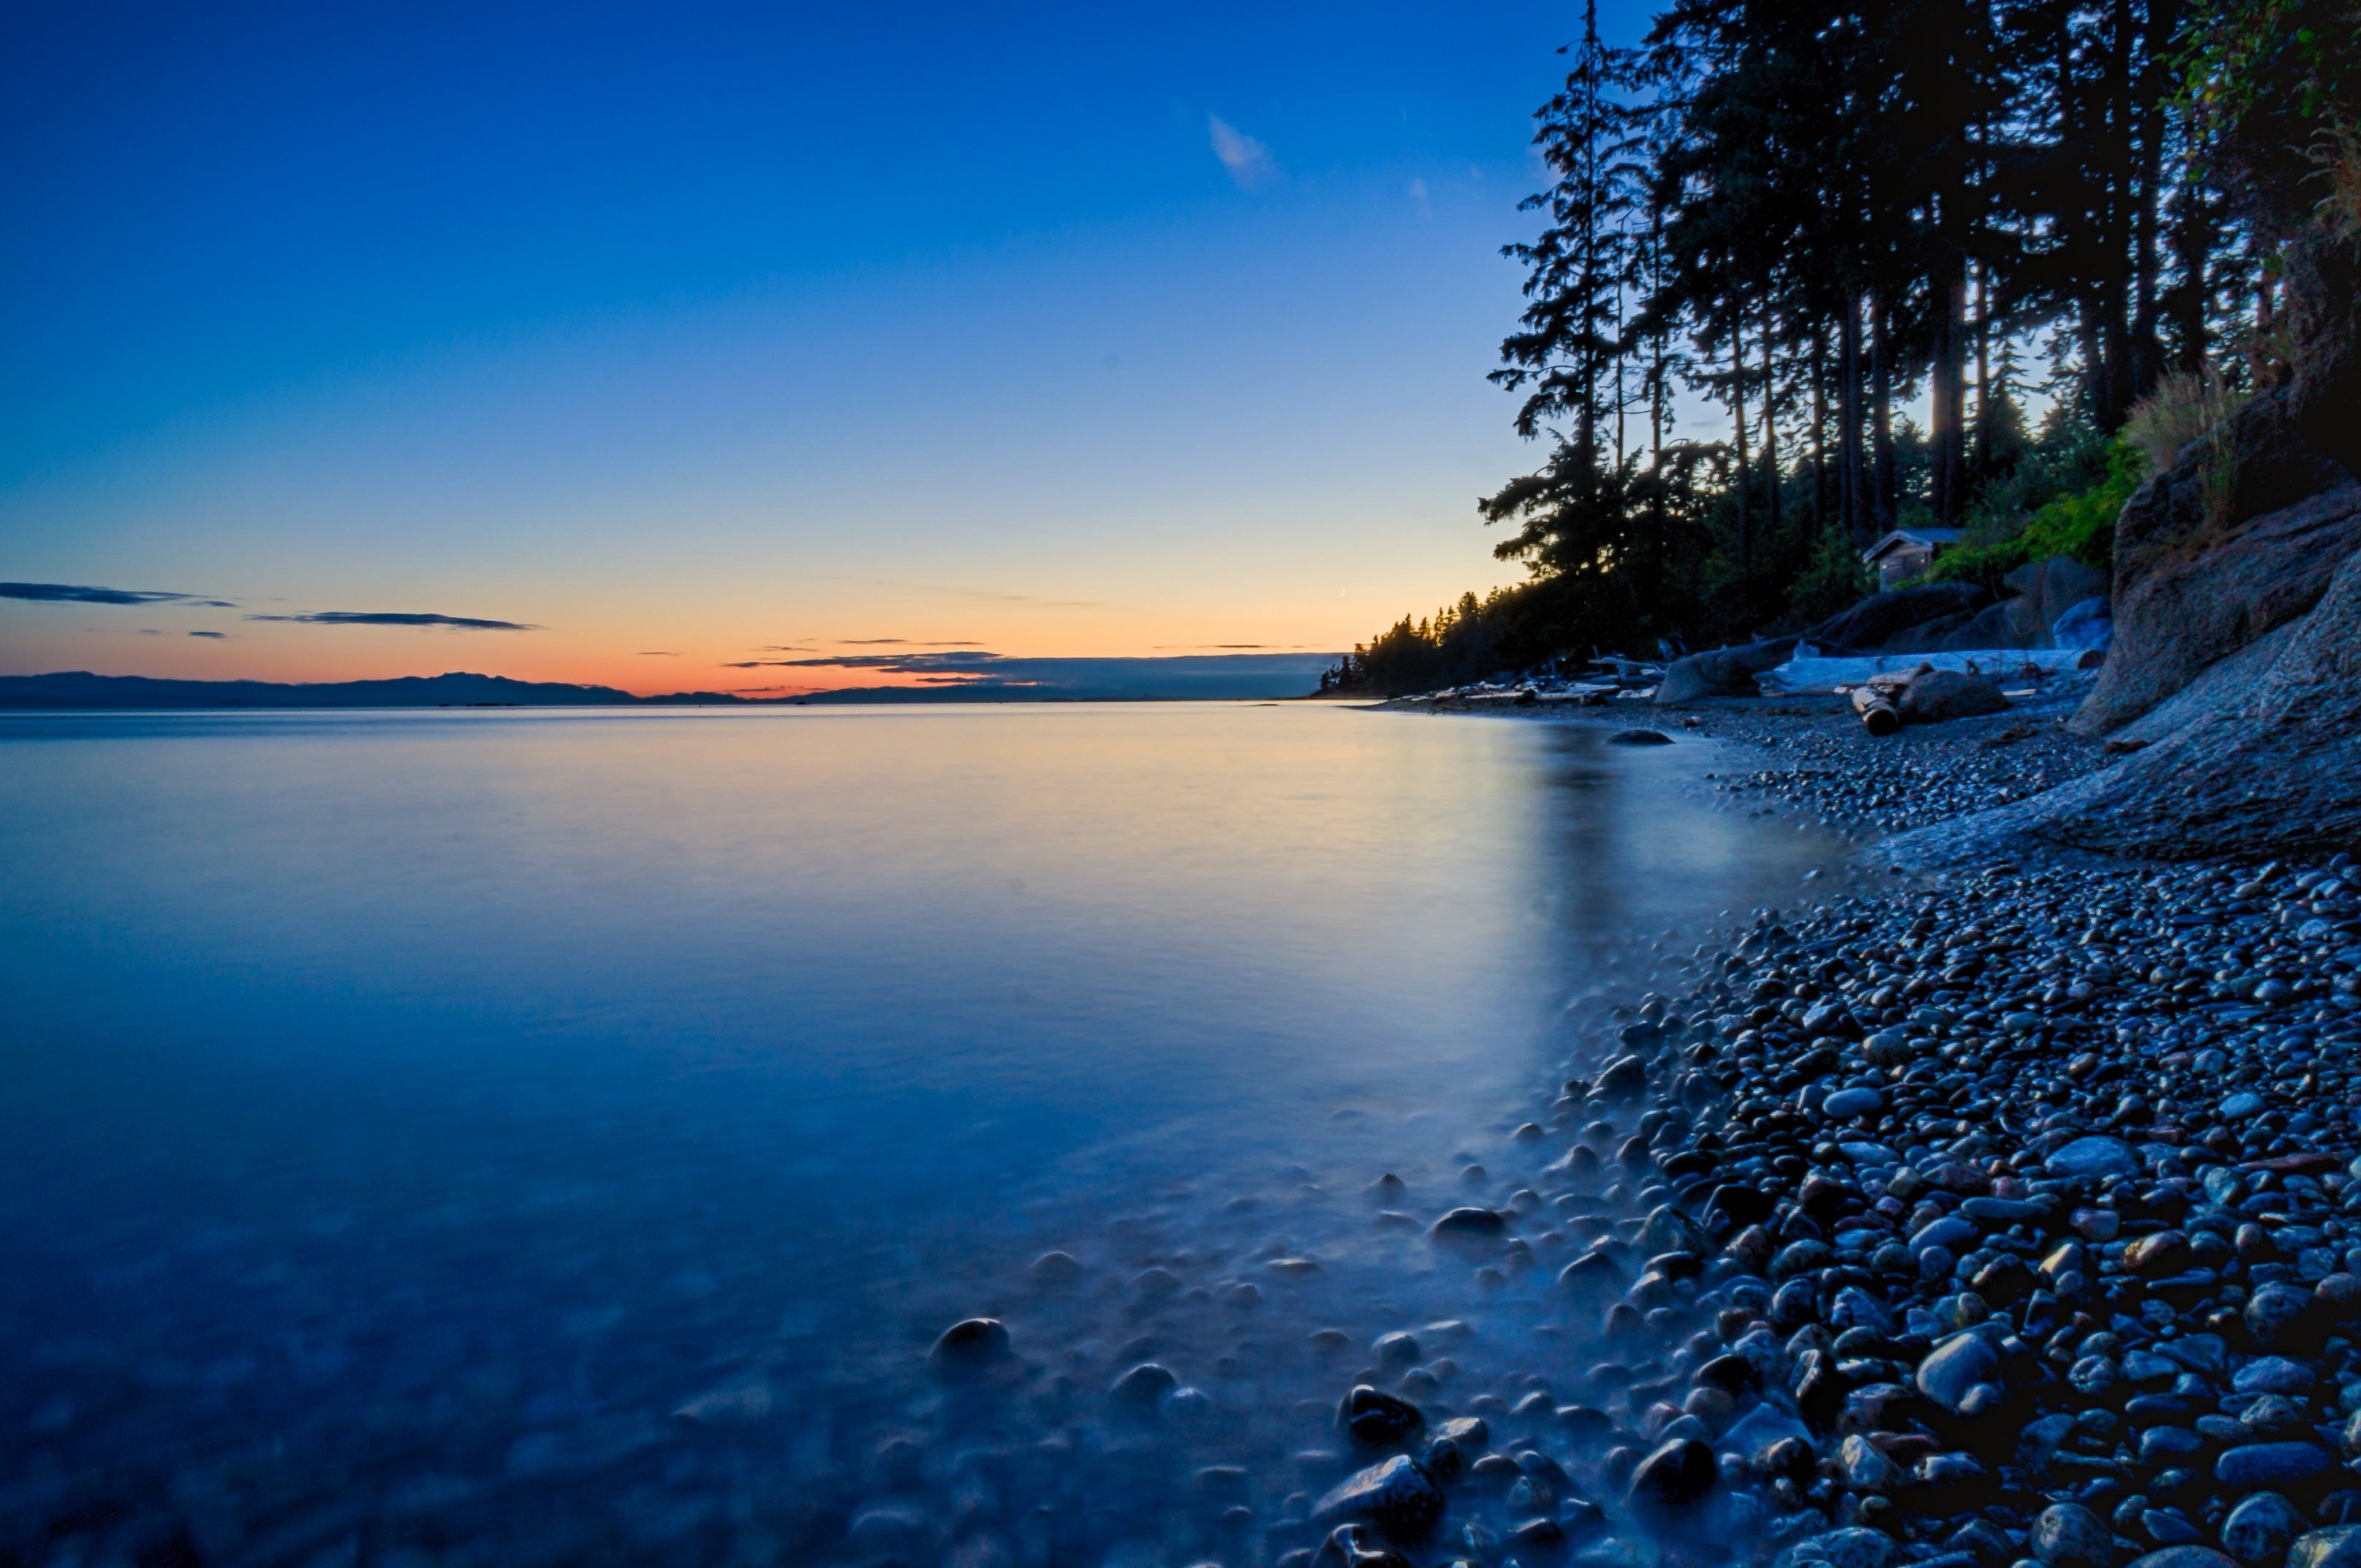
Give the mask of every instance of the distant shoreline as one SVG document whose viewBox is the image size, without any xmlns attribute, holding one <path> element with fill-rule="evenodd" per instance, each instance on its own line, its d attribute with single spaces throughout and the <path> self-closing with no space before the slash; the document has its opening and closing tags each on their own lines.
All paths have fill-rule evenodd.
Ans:
<svg viewBox="0 0 2361 1568">
<path fill-rule="evenodd" d="M 470 672 L 331 683 L 178 680 L 68 671 L 0 677 L 0 711 L 325 711 L 359 709 L 766 707 L 863 704 L 950 706 L 1073 702 L 1275 701 L 1305 697 L 1330 655 L 1228 656 L 1131 659 L 1027 660 L 1028 680 L 987 675 L 967 681 L 910 686 L 868 686 L 777 695 L 693 691 L 643 696 L 609 686 L 518 680 Z"/>
</svg>

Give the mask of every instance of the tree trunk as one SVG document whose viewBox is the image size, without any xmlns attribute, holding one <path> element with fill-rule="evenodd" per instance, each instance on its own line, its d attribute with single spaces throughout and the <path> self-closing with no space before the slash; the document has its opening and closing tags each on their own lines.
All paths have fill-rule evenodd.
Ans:
<svg viewBox="0 0 2361 1568">
<path fill-rule="evenodd" d="M 1742 579 L 1751 569 L 1750 496 L 1751 481 L 1748 445 L 1745 386 L 1746 374 L 1742 340 L 1742 312 L 1733 309 L 1731 347 L 1732 363 L 1731 389 L 1738 465 L 1737 510 L 1738 570 Z"/>
<path fill-rule="evenodd" d="M 1976 302 L 1973 339 L 1975 365 L 1976 415 L 1972 459 L 1972 480 L 1978 487 L 1988 481 L 1992 464 L 1990 424 L 1994 410 L 1990 365 L 1990 271 L 1987 265 L 1980 261 L 1975 267 Z"/>
<path fill-rule="evenodd" d="M 1954 244 L 1956 203 L 1947 201 L 1938 209 L 1938 267 L 1928 280 L 1930 296 L 1935 304 L 1930 376 L 1930 498 L 1936 527 L 1956 528 L 1964 509 L 1964 280 L 1962 254 Z"/>
<path fill-rule="evenodd" d="M 1840 321 L 1839 460 L 1840 513 L 1848 539 L 1858 548 L 1869 544 L 1870 509 L 1867 501 L 1861 446 L 1863 407 L 1860 295 L 1847 294 Z"/>
<path fill-rule="evenodd" d="M 1811 513 L 1812 531 L 1815 542 L 1825 536 L 1827 529 L 1826 435 L 1827 415 L 1826 330 L 1824 321 L 1814 322 L 1810 367 L 1812 392 L 1811 451 Z"/>
<path fill-rule="evenodd" d="M 1762 412 L 1763 423 L 1763 467 L 1766 480 L 1765 538 L 1776 542 L 1783 517 L 1776 424 L 1776 392 L 1774 353 L 1775 330 L 1773 309 L 1766 291 L 1760 350 L 1763 383 Z"/>
<path fill-rule="evenodd" d="M 1892 427 L 1892 375 L 1888 312 L 1881 294 L 1874 299 L 1871 315 L 1871 435 L 1873 475 L 1873 517 L 1875 532 L 1881 536 L 1895 528 L 1898 503 L 1897 481 Z"/>
</svg>

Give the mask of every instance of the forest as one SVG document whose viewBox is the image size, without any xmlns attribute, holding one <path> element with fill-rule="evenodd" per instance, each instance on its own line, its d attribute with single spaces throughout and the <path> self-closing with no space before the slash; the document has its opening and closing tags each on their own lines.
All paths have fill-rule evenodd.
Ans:
<svg viewBox="0 0 2361 1568">
<path fill-rule="evenodd" d="M 2117 512 L 2145 474 L 2284 370 L 2278 291 L 2283 249 L 2311 226 L 2361 223 L 2361 0 L 1674 0 L 1631 47 L 1603 42 L 1592 0 L 1561 89 L 1536 112 L 1536 142 L 1555 182 L 1525 201 L 1541 232 L 1503 250 L 1524 267 L 1525 302 L 1490 379 L 1517 397 L 1514 427 L 1547 456 L 1477 505 L 1525 582 L 1397 623 L 1344 659 L 1323 688 L 1400 695 L 1607 650 L 1648 657 L 1795 629 L 1869 592 L 1859 552 L 1898 526 L 1964 529 L 1938 573 L 1990 579 L 2035 556 L 2063 552 L 2106 566 Z M 1715 440 L 1679 438 L 1701 407 L 1721 411 Z"/>
</svg>

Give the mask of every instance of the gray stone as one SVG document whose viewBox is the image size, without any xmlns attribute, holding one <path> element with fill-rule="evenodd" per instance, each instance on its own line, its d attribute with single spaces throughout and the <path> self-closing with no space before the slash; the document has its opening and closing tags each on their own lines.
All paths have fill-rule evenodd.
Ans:
<svg viewBox="0 0 2361 1568">
<path fill-rule="evenodd" d="M 2044 1162 L 2047 1172 L 2054 1177 L 2088 1179 L 2134 1177 L 2143 1170 L 2135 1149 L 2123 1140 L 2104 1134 L 2078 1137 L 2047 1156 Z"/>
<path fill-rule="evenodd" d="M 1848 1120 L 1873 1113 L 1882 1109 L 1883 1098 L 1877 1090 L 1867 1088 L 1846 1088 L 1830 1095 L 1822 1103 L 1822 1112 L 1833 1120 Z"/>
<path fill-rule="evenodd" d="M 2200 1545 L 2187 1544 L 2165 1547 L 2133 1559 L 2127 1568 L 2236 1568 L 2231 1560 L 2219 1551 Z"/>
<path fill-rule="evenodd" d="M 1794 1556 L 1798 1562 L 1812 1562 L 1827 1563 L 1829 1568 L 1887 1568 L 1894 1554 L 1894 1539 L 1883 1531 L 1857 1527 L 1839 1529 L 1803 1538 L 1794 1547 Z"/>
<path fill-rule="evenodd" d="M 1755 676 L 1786 662 L 1794 653 L 1797 638 L 1783 637 L 1683 657 L 1668 666 L 1653 699 L 1658 706 L 1677 706 L 1715 696 L 1753 696 L 1760 694 Z"/>
<path fill-rule="evenodd" d="M 2304 1517 L 2285 1497 L 2268 1491 L 2249 1495 L 2236 1505 L 2223 1524 L 2221 1540 L 2229 1554 L 2248 1568 L 2267 1568 L 2279 1562 L 2294 1538 L 2303 1529 Z"/>
<path fill-rule="evenodd" d="M 2270 1442 L 2246 1444 L 2225 1450 L 2215 1462 L 2215 1479 L 2227 1487 L 2257 1490 L 2281 1488 L 2310 1479 L 2332 1468 L 2334 1462 L 2327 1451 L 2315 1443 L 2303 1442 Z"/>
<path fill-rule="evenodd" d="M 943 1332 L 929 1352 L 930 1364 L 939 1374 L 953 1375 L 979 1372 L 1006 1358 L 1012 1350 L 1008 1330 L 998 1319 L 978 1318 L 958 1322 Z"/>
<path fill-rule="evenodd" d="M 2310 1370 L 2297 1362 L 2278 1356 L 2264 1356 L 2256 1359 L 2238 1370 L 2232 1379 L 2232 1388 L 2240 1393 L 2299 1394 L 2309 1388 L 2315 1380 Z"/>
<path fill-rule="evenodd" d="M 1994 1382 L 2000 1365 L 1999 1353 L 1979 1335 L 1968 1333 L 1954 1336 L 1929 1353 L 1918 1366 L 1916 1381 L 1920 1391 L 1945 1409 L 1957 1414 L 1971 1387 Z"/>
<path fill-rule="evenodd" d="M 2272 1283 L 2259 1288 L 2245 1305 L 2244 1315 L 2247 1325 L 2258 1343 L 2269 1348 L 2296 1338 L 2310 1312 L 2311 1297 L 2283 1284 Z"/>
<path fill-rule="evenodd" d="M 1677 1438 L 1659 1446 L 1641 1460 L 1631 1475 L 1628 1498 L 1633 1504 L 1666 1509 L 1683 1508 L 1704 1498 L 1714 1490 L 1719 1475 L 1712 1450 L 1702 1442 Z"/>
<path fill-rule="evenodd" d="M 2361 1525 L 2342 1525 L 2311 1531 L 2297 1538 L 2289 1547 L 2286 1568 L 2361 1568 Z"/>
<path fill-rule="evenodd" d="M 1979 676 L 1959 671 L 1935 670 L 1919 672 L 1904 688 L 1895 705 L 1905 723 L 1941 722 L 2006 711 L 2010 705 L 1997 684 Z"/>
<path fill-rule="evenodd" d="M 1314 1507 L 1314 1523 L 1325 1526 L 1364 1517 L 1394 1539 L 1407 1542 L 1422 1539 L 1441 1518 L 1445 1509 L 1445 1497 L 1421 1467 L 1406 1455 L 1396 1455 L 1353 1475 L 1322 1498 Z"/>
<path fill-rule="evenodd" d="M 2054 1504 L 2045 1509 L 2035 1518 L 2027 1545 L 2034 1557 L 2048 1568 L 2110 1568 L 2115 1555 L 2113 1534 L 2106 1521 L 2087 1507 L 2071 1503 Z"/>
</svg>

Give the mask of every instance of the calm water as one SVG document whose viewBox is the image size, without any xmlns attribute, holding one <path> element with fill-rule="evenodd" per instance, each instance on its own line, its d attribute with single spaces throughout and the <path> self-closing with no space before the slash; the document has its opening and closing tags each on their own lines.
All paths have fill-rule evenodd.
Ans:
<svg viewBox="0 0 2361 1568">
<path fill-rule="evenodd" d="M 1383 1332 L 1430 1324 L 1429 1407 L 1453 1409 L 1509 1379 L 1572 1374 L 1547 1268 L 1484 1272 L 1373 1218 L 1364 1187 L 1392 1170 L 1421 1221 L 1461 1201 L 1504 1203 L 1554 1149 L 1506 1139 L 1548 1099 L 1569 1049 L 1677 925 L 1684 952 L 1717 911 L 1790 898 L 1830 843 L 1714 810 L 1696 784 L 1712 747 L 1614 748 L 1588 726 L 1210 705 L 637 714 L 536 713 L 0 717 L 0 982 L 6 995 L 0 1188 L 0 1561 L 278 1562 L 1260 1562 L 1305 1539 L 1287 1520 L 1333 1479 L 1328 1411 Z M 1004 1318 L 1021 1362 L 990 1390 L 946 1388 L 925 1372 L 927 1346 L 954 1319 Z M 1114 1376 L 1152 1358 L 1197 1392 L 1133 1424 L 1106 1407 Z M 1052 1249 L 1082 1265 L 1071 1282 L 1030 1267 Z"/>
</svg>

